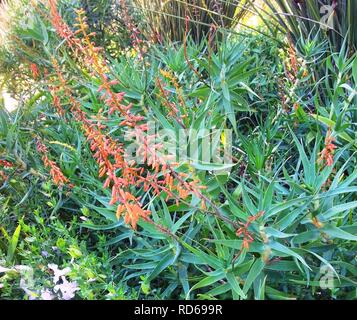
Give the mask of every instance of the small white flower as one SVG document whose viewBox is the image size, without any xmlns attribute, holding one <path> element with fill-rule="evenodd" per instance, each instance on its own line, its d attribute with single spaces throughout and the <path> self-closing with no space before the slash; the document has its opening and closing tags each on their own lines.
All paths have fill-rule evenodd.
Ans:
<svg viewBox="0 0 357 320">
<path fill-rule="evenodd" d="M 61 291 L 62 297 L 64 300 L 68 300 L 72 299 L 75 295 L 75 291 L 78 291 L 79 289 L 76 282 L 68 282 L 66 278 L 63 276 L 61 276 L 62 283 L 54 287 L 54 292 L 56 292 Z"/>
<path fill-rule="evenodd" d="M 60 277 L 64 276 L 70 272 L 72 270 L 68 267 L 64 268 L 66 269 L 61 270 L 57 267 L 59 266 L 55 264 L 48 264 L 48 267 L 54 272 L 53 281 L 54 284 L 57 284 L 58 280 L 59 282 Z"/>
</svg>

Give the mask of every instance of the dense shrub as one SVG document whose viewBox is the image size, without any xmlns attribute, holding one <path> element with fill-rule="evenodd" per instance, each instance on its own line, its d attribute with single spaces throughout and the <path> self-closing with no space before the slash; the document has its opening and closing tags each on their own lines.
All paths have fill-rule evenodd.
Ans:
<svg viewBox="0 0 357 320">
<path fill-rule="evenodd" d="M 298 42 L 299 50 L 280 33 L 275 41 L 265 36 L 266 30 L 234 32 L 221 39 L 213 33 L 196 42 L 187 34 L 183 42 L 165 46 L 144 39 L 137 24 L 127 12 L 124 21 L 131 36 L 129 50 L 107 50 L 108 42 L 93 32 L 98 25 L 82 10 L 69 10 L 68 2 L 51 0 L 24 8 L 34 15 L 36 23 L 15 27 L 10 40 L 22 45 L 7 47 L 1 59 L 2 64 L 7 56 L 17 62 L 16 68 L 6 70 L 8 78 L 18 75 L 28 95 L 20 101 L 21 107 L 12 113 L 0 108 L 0 233 L 0 295 L 5 298 L 30 299 L 173 299 L 356 299 L 356 281 L 356 109 L 357 58 L 344 50 L 331 54 L 320 42 L 303 38 Z M 333 76 L 316 82 L 316 64 Z M 173 162 L 166 152 L 171 148 L 188 156 Z M 207 135 L 211 138 L 213 156 L 225 158 L 224 164 L 207 155 Z"/>
</svg>

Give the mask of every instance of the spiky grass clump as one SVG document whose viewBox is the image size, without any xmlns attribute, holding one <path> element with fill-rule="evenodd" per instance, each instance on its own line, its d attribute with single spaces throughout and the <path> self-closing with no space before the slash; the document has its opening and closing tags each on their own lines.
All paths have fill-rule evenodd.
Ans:
<svg viewBox="0 0 357 320">
<path fill-rule="evenodd" d="M 134 5 L 144 16 L 149 27 L 149 33 L 158 35 L 159 37 L 173 41 L 182 41 L 185 33 L 185 20 L 187 16 L 190 21 L 190 28 L 193 39 L 198 43 L 208 33 L 212 25 L 218 28 L 229 29 L 235 27 L 246 14 L 250 4 L 244 0 L 237 1 L 233 0 L 224 1 L 218 0 L 171 0 L 167 1 L 155 0 L 151 1 L 139 0 L 134 0 Z"/>
</svg>

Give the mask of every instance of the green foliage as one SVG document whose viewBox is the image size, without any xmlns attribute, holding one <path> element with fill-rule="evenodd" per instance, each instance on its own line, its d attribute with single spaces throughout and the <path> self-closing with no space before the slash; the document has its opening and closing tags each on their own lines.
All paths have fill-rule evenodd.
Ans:
<svg viewBox="0 0 357 320">
<path fill-rule="evenodd" d="M 63 44 L 48 21 L 33 11 L 36 16 L 32 28 L 19 24 L 14 32 L 21 46 L 8 48 L 5 55 L 18 62 L 18 66 L 7 70 L 8 77 L 19 73 L 20 68 L 27 70 L 22 79 L 28 96 L 20 101 L 20 108 L 11 113 L 0 108 L 0 159 L 14 163 L 12 168 L 0 168 L 7 178 L 0 181 L 0 296 L 6 299 L 40 299 L 42 289 L 54 289 L 52 263 L 63 269 L 69 267 L 68 280 L 77 283 L 76 299 L 356 299 L 356 243 L 357 239 L 356 202 L 356 108 L 357 58 L 342 48 L 338 53 L 328 54 L 326 44 L 313 37 L 299 39 L 299 69 L 295 79 L 288 78 L 286 62 L 290 55 L 274 41 L 257 32 L 242 33 L 212 42 L 206 39 L 167 46 L 153 44 L 143 59 L 115 48 L 107 62 L 109 79 L 116 79 L 115 92 L 125 92 L 125 104 L 131 103 L 133 112 L 156 124 L 158 129 L 171 129 L 172 141 L 183 125 L 190 141 L 197 140 L 196 152 L 200 160 L 205 152 L 204 144 L 195 134 L 195 129 L 214 128 L 213 142 L 218 146 L 225 146 L 227 139 L 224 129 L 232 129 L 233 164 L 223 165 L 188 160 L 181 162 L 176 171 L 188 174 L 205 186 L 206 208 L 201 206 L 201 199 L 194 194 L 178 202 L 168 201 L 165 193 L 156 194 L 138 187 L 133 191 L 151 212 L 151 222 L 140 219 L 136 231 L 116 216 L 116 207 L 111 204 L 111 191 L 105 188 L 81 125 L 67 109 L 64 118 L 58 114 L 49 90 L 56 73 L 50 58 L 55 57 L 74 96 L 91 119 L 98 119 L 99 110 L 109 108 L 100 98 L 101 79 L 88 71 L 87 66 Z M 54 160 L 73 186 L 56 186 L 36 147 L 36 137 L 41 138 L 48 148 L 47 156 Z M 109 136 L 125 145 L 124 132 L 117 115 L 111 114 L 104 121 Z M 331 165 L 327 165 L 321 157 L 330 133 L 336 147 Z M 28 67 L 29 63 L 36 63 L 41 73 L 47 68 L 48 76 L 34 80 Z M 167 94 L 167 99 L 178 108 L 176 114 L 170 113 L 158 85 L 158 79 Z M 313 70 L 317 63 L 327 76 L 316 82 Z M 34 269 L 33 282 L 27 282 L 24 266 Z M 281 96 L 289 93 L 290 102 L 285 104 Z M 253 237 L 247 246 L 246 233 Z M 107 46 L 107 39 L 103 39 L 99 45 Z M 67 96 L 62 92 L 61 97 L 68 103 Z M 74 10 L 64 10 L 70 17 Z M 6 58 L 1 58 L 2 65 L 6 65 Z M 95 30 L 97 24 L 89 22 Z M 324 54 L 328 58 L 318 60 Z"/>
<path fill-rule="evenodd" d="M 128 31 L 122 16 L 122 9 L 118 1 L 114 0 L 78 0 L 76 4 L 77 7 L 85 10 L 91 32 L 95 32 L 96 35 L 94 39 L 95 43 L 101 43 L 103 47 L 110 55 L 117 55 L 119 50 L 123 50 L 130 44 L 130 32 Z M 131 17 L 135 22 L 139 20 L 136 14 L 131 9 L 130 11 Z M 66 9 L 70 10 L 73 8 L 73 4 Z"/>
</svg>

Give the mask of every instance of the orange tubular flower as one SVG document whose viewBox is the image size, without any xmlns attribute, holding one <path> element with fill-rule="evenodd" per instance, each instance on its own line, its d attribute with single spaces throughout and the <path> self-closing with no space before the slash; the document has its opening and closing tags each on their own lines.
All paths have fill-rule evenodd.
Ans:
<svg viewBox="0 0 357 320">
<path fill-rule="evenodd" d="M 117 208 L 116 215 L 118 219 L 119 219 L 122 214 L 124 213 L 124 221 L 126 224 L 130 224 L 135 231 L 137 227 L 137 223 L 140 217 L 146 219 L 151 212 L 148 210 L 143 210 L 137 200 L 138 199 L 134 199 L 135 203 L 131 203 L 125 202 L 125 204 L 119 205 Z"/>
<path fill-rule="evenodd" d="M 182 90 L 174 75 L 173 75 L 168 71 L 167 71 L 160 69 L 160 72 L 162 76 L 172 83 L 175 88 L 180 104 L 184 109 L 185 107 L 185 102 L 183 97 Z"/>
<path fill-rule="evenodd" d="M 315 227 L 319 229 L 323 227 L 324 225 L 323 223 L 319 221 L 317 217 L 313 217 L 312 220 L 312 225 L 313 223 Z"/>
<path fill-rule="evenodd" d="M 11 168 L 13 168 L 13 163 L 10 162 L 6 160 L 0 160 L 0 168 L 2 167 L 6 169 Z M 4 181 L 8 179 L 8 177 L 3 170 L 0 170 L 0 179 L 1 177 L 0 181 Z"/>
<path fill-rule="evenodd" d="M 38 68 L 36 64 L 34 63 L 33 62 L 30 66 L 30 67 L 32 74 L 34 80 L 38 79 L 40 75 L 39 69 Z"/>
<path fill-rule="evenodd" d="M 334 150 L 337 148 L 335 144 L 334 143 L 335 139 L 332 135 L 331 133 L 331 129 L 329 128 L 326 135 L 325 140 L 325 146 L 321 153 L 320 154 L 319 162 L 321 162 L 325 161 L 327 166 L 332 166 L 334 161 L 334 156 L 333 158 Z"/>
<path fill-rule="evenodd" d="M 59 35 L 64 39 L 65 39 L 70 47 L 73 48 L 76 46 L 80 45 L 80 41 L 79 40 L 75 38 L 75 34 L 74 33 L 66 23 L 64 22 L 57 9 L 57 0 L 48 0 L 48 3 L 50 8 L 50 12 L 51 22 L 54 27 Z"/>
<path fill-rule="evenodd" d="M 51 175 L 54 182 L 57 186 L 62 186 L 68 183 L 69 179 L 65 177 L 61 170 L 57 165 L 55 161 L 50 160 L 48 157 L 48 150 L 46 146 L 39 140 L 37 140 L 36 144 L 38 152 L 42 154 L 42 160 L 43 162 L 45 167 L 50 169 L 50 175 Z"/>
<path fill-rule="evenodd" d="M 169 99 L 168 93 L 163 87 L 161 82 L 159 78 L 157 78 L 156 83 L 161 93 L 157 95 L 163 99 L 163 106 L 165 106 L 166 107 L 168 111 L 168 115 L 177 121 L 177 122 L 181 127 L 185 129 L 186 128 L 181 118 L 183 118 L 183 115 L 180 115 L 179 110 L 174 103 L 170 102 Z"/>
<path fill-rule="evenodd" d="M 12 168 L 13 167 L 13 163 L 10 162 L 6 160 L 0 160 L 0 167 L 8 168 Z"/>
<path fill-rule="evenodd" d="M 244 249 L 248 250 L 250 246 L 250 243 L 254 241 L 254 239 L 251 234 L 248 230 L 250 224 L 256 220 L 264 214 L 264 211 L 260 211 L 259 213 L 253 216 L 250 216 L 245 224 L 244 224 L 240 222 L 239 223 L 242 227 L 239 228 L 236 232 L 236 234 L 238 237 L 242 235 L 243 237 L 242 250 Z"/>
</svg>

